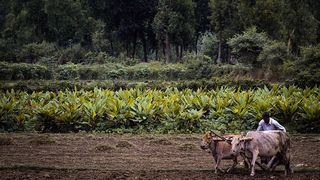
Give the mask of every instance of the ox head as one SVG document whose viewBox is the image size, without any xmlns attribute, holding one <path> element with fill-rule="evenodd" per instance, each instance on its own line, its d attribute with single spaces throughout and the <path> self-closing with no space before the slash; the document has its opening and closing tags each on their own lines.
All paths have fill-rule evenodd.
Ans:
<svg viewBox="0 0 320 180">
<path fill-rule="evenodd" d="M 240 152 L 244 152 L 245 150 L 245 142 L 247 141 L 251 141 L 252 139 L 253 138 L 243 137 L 234 137 L 231 142 L 231 146 L 232 146 L 231 150 L 233 154 L 239 154 Z"/>
<path fill-rule="evenodd" d="M 201 149 L 205 150 L 209 148 L 211 142 L 213 137 L 214 136 L 212 132 L 206 132 L 202 137 L 202 141 L 200 146 L 201 148 Z"/>
</svg>

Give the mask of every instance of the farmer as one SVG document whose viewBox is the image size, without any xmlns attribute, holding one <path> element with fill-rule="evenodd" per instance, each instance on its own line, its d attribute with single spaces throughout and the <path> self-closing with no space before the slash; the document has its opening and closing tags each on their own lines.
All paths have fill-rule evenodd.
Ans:
<svg viewBox="0 0 320 180">
<path fill-rule="evenodd" d="M 269 113 L 267 112 L 263 112 L 262 116 L 263 118 L 259 123 L 259 125 L 257 129 L 257 131 L 261 131 L 274 130 L 281 130 L 285 132 L 286 132 L 286 129 L 280 124 L 275 120 L 272 118 L 271 118 Z"/>
</svg>

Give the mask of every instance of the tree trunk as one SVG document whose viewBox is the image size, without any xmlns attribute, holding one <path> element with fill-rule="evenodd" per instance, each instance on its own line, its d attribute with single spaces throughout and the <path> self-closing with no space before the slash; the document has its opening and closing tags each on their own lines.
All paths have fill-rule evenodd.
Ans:
<svg viewBox="0 0 320 180">
<path fill-rule="evenodd" d="M 291 53 L 292 43 L 292 39 L 294 35 L 295 29 L 293 29 L 291 33 L 290 32 L 288 36 L 290 37 L 288 37 L 287 48 L 287 54 L 289 55 Z"/>
<path fill-rule="evenodd" d="M 217 62 L 219 65 L 222 61 L 221 56 L 221 47 L 222 43 L 221 42 L 221 38 L 219 41 L 218 50 L 218 55 Z"/>
<path fill-rule="evenodd" d="M 180 46 L 180 53 L 179 58 L 180 62 L 181 62 L 183 55 L 183 46 Z"/>
<path fill-rule="evenodd" d="M 156 52 L 155 56 L 156 54 L 156 60 L 159 60 L 159 46 L 160 48 L 159 42 L 157 46 L 156 44 L 155 54 Z"/>
<path fill-rule="evenodd" d="M 170 63 L 171 61 L 171 53 L 170 44 L 169 37 L 168 33 L 166 33 L 165 38 L 165 49 L 166 63 Z"/>
<path fill-rule="evenodd" d="M 155 54 L 156 58 L 155 56 L 156 60 L 159 60 L 158 49 L 158 48 L 157 46 L 155 50 Z"/>
<path fill-rule="evenodd" d="M 147 56 L 147 45 L 146 38 L 143 34 L 142 39 L 143 46 L 144 56 L 144 62 L 147 62 L 148 61 Z M 157 57 L 157 54 L 156 55 Z"/>
<path fill-rule="evenodd" d="M 112 37 L 111 36 L 110 40 L 111 54 L 111 56 L 114 56 L 114 50 Z"/>
<path fill-rule="evenodd" d="M 137 40 L 137 32 L 135 32 L 134 36 L 133 49 L 132 58 L 134 61 L 135 57 L 136 50 Z"/>
<path fill-rule="evenodd" d="M 198 46 L 199 35 L 196 35 L 196 39 L 195 48 L 196 56 L 198 53 L 198 48 L 197 44 Z"/>
<path fill-rule="evenodd" d="M 175 49 L 176 47 L 176 62 L 179 62 L 179 53 L 180 55 L 179 50 L 179 45 L 176 45 Z"/>
<path fill-rule="evenodd" d="M 126 51 L 127 57 L 130 57 L 129 48 L 129 43 L 127 39 L 126 44 Z"/>
</svg>

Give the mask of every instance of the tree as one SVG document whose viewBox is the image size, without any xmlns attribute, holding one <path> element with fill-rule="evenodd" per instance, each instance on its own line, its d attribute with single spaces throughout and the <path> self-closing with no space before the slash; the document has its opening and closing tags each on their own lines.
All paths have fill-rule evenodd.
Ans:
<svg viewBox="0 0 320 180">
<path fill-rule="evenodd" d="M 255 67 L 260 67 L 260 65 L 257 60 L 257 58 L 265 45 L 269 42 L 269 40 L 266 33 L 259 33 L 255 27 L 251 27 L 243 32 L 242 34 L 238 34 L 236 35 L 228 41 L 228 45 L 232 48 L 232 52 L 235 56 L 239 58 L 241 62 L 247 64 L 251 65 Z"/>
<path fill-rule="evenodd" d="M 319 22 L 315 18 L 311 12 L 306 0 L 285 0 L 285 6 L 283 14 L 283 22 L 285 26 L 285 30 L 286 36 L 285 38 L 287 42 L 287 49 L 288 53 L 293 53 L 291 54 L 299 55 L 300 51 L 300 46 L 304 46 L 316 43 L 317 35 L 317 27 L 319 26 Z"/>
<path fill-rule="evenodd" d="M 187 47 L 191 43 L 194 36 L 194 22 L 195 24 L 194 15 L 194 6 L 192 0 L 178 0 L 174 1 L 170 0 L 160 0 L 158 6 L 156 15 L 154 19 L 153 26 L 157 36 L 157 38 L 160 42 L 164 42 L 165 46 L 165 50 L 166 62 L 169 63 L 173 61 L 171 50 L 171 46 L 172 44 L 176 46 L 176 50 L 177 60 L 181 60 L 182 56 L 183 49 Z"/>
<path fill-rule="evenodd" d="M 37 28 L 37 24 L 32 22 L 33 15 L 30 9 L 33 6 L 27 5 L 31 1 L 12 0 L 3 5 L 6 7 L 7 5 L 6 14 L 2 26 L 2 30 L 1 37 L 3 42 L 1 44 L 1 52 L 0 56 L 6 60 L 11 61 L 16 61 L 16 55 L 19 50 L 23 44 L 27 44 L 32 42 L 38 40 L 35 32 Z"/>
<path fill-rule="evenodd" d="M 48 33 L 47 37 L 50 42 L 58 42 L 59 45 L 66 46 L 76 43 L 81 43 L 84 45 L 90 45 L 93 24 L 93 20 L 89 18 L 86 11 L 82 9 L 81 4 L 79 0 L 45 0 L 45 12 L 48 18 Z"/>
<path fill-rule="evenodd" d="M 310 11 L 316 20 L 317 22 L 317 42 L 316 42 L 317 44 L 320 43 L 320 10 L 319 12 L 320 6 L 320 1 L 316 0 L 309 0 L 307 1 L 308 5 L 308 9 L 312 10 Z"/>
<path fill-rule="evenodd" d="M 214 34 L 210 32 L 205 32 L 199 39 L 198 46 L 199 52 L 200 54 L 208 56 L 212 59 L 216 58 L 218 53 L 218 50 L 219 42 L 217 38 Z"/>
<path fill-rule="evenodd" d="M 118 32 L 120 38 L 125 44 L 127 50 L 127 54 L 129 54 L 129 46 L 130 42 L 133 46 L 132 49 L 132 53 L 131 57 L 134 59 L 136 53 L 138 40 L 142 41 L 141 42 L 143 47 L 144 61 L 147 62 L 147 40 L 152 38 L 152 32 L 150 31 L 155 14 L 156 0 L 126 0 L 128 1 L 123 0 L 120 6 L 121 11 L 120 16 L 121 18 L 119 27 Z"/>
<path fill-rule="evenodd" d="M 217 35 L 219 43 L 219 47 L 217 61 L 219 63 L 221 63 L 223 58 L 222 51 L 223 46 L 227 46 L 226 45 L 227 40 L 239 31 L 239 24 L 238 26 L 239 19 L 237 13 L 237 0 L 211 0 L 210 3 L 211 13 L 210 20 L 213 30 Z M 224 58 L 227 58 L 228 55 L 224 55 Z"/>
<path fill-rule="evenodd" d="M 240 20 L 241 26 L 245 28 L 245 29 L 254 26 L 256 27 L 258 31 L 263 31 L 267 33 L 267 34 L 275 39 L 281 39 L 283 36 L 283 24 L 282 13 L 285 7 L 284 0 L 253 0 L 251 1 L 239 1 L 238 8 L 238 12 Z"/>
<path fill-rule="evenodd" d="M 195 5 L 196 3 L 195 10 L 195 44 L 197 44 L 200 36 L 206 32 L 210 30 L 210 23 L 209 16 L 211 15 L 211 11 L 209 5 L 209 1 L 211 0 L 195 0 Z M 196 54 L 198 50 L 196 46 Z"/>
</svg>

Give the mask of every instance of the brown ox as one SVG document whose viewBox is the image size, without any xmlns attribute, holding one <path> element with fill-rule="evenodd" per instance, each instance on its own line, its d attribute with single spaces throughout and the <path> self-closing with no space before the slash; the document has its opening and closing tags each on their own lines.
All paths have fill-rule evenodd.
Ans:
<svg viewBox="0 0 320 180">
<path fill-rule="evenodd" d="M 267 168 L 270 168 L 272 164 L 274 159 L 276 158 L 282 162 L 285 166 L 285 176 L 288 172 L 292 172 L 290 165 L 290 156 L 289 152 L 290 144 L 290 138 L 286 133 L 282 131 L 277 130 L 275 131 L 252 131 L 247 133 L 246 137 L 242 138 L 237 137 L 233 138 L 232 143 L 231 141 L 232 146 L 232 150 L 234 154 L 244 153 L 246 157 L 250 158 L 252 159 L 251 164 L 251 176 L 255 176 L 255 164 L 258 156 L 263 158 L 268 157 L 272 157 L 267 166 Z"/>
<path fill-rule="evenodd" d="M 240 137 L 240 135 L 224 135 L 223 138 L 230 139 L 229 143 L 217 137 L 211 132 L 206 132 L 208 133 L 204 134 L 202 138 L 201 149 L 205 150 L 209 149 L 213 157 L 213 163 L 215 172 L 216 174 L 218 169 L 219 170 L 223 172 L 225 171 L 221 169 L 220 170 L 219 165 L 222 159 L 232 159 L 233 161 L 233 165 L 226 171 L 228 172 L 232 170 L 237 164 L 237 155 L 234 155 L 231 150 L 231 142 L 231 138 L 236 137 Z"/>
</svg>

